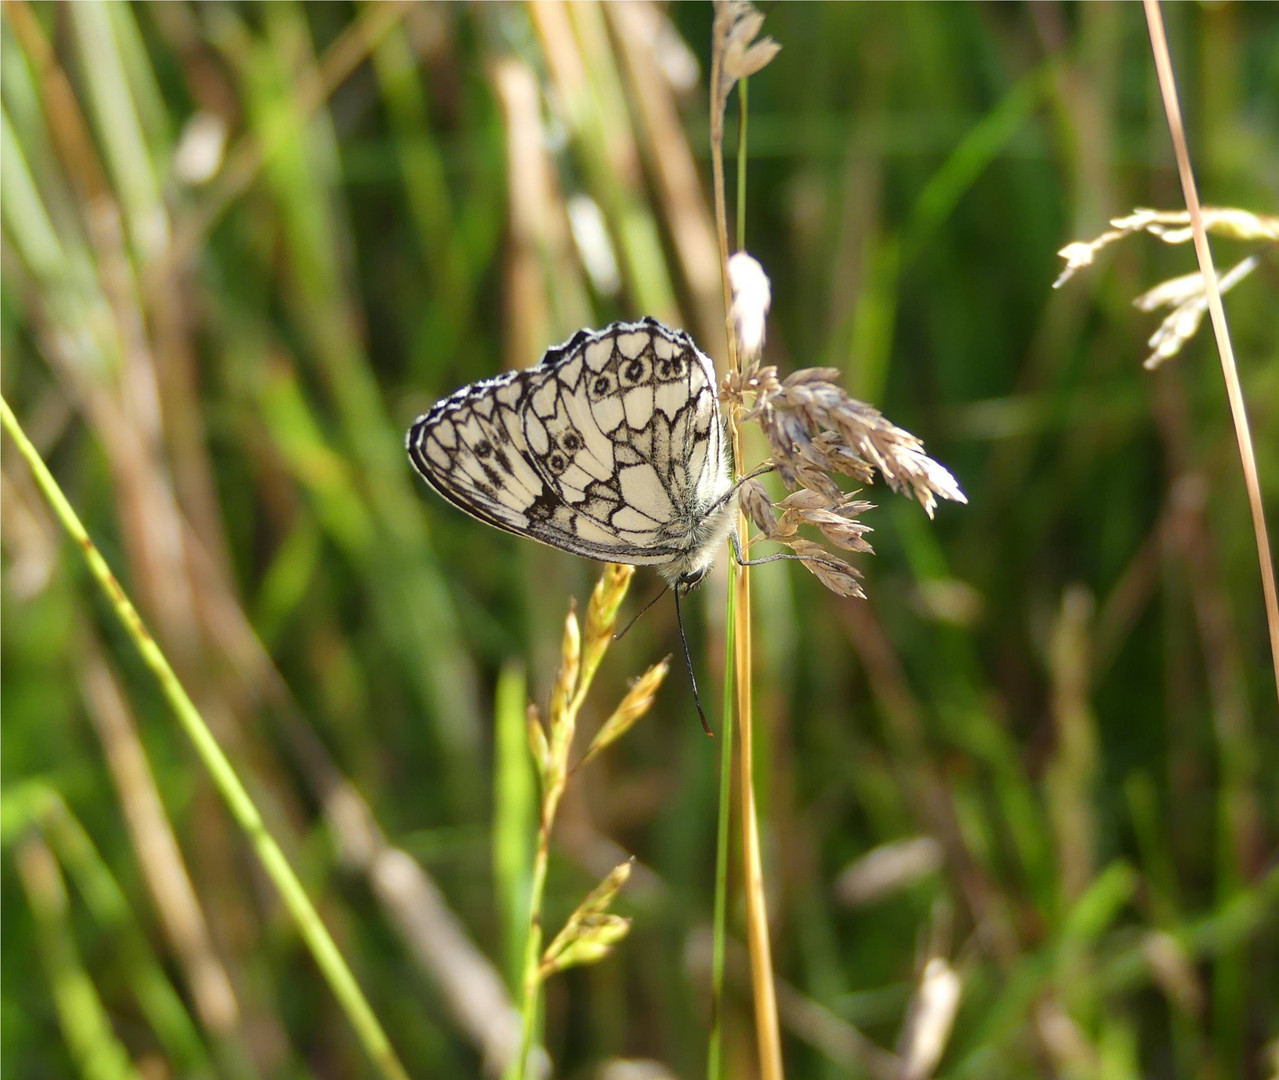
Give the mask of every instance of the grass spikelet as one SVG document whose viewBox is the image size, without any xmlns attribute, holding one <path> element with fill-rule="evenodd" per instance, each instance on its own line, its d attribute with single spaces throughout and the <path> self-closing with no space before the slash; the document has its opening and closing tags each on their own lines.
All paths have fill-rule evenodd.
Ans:
<svg viewBox="0 0 1279 1080">
<path fill-rule="evenodd" d="M 602 751 L 622 737 L 650 709 L 658 689 L 667 675 L 669 668 L 669 657 L 651 667 L 634 682 L 626 695 L 595 735 L 582 759 L 574 766 L 574 770 L 580 768 Z"/>
<path fill-rule="evenodd" d="M 966 498 L 952 474 L 924 452 L 922 440 L 887 420 L 877 409 L 852 397 L 836 382 L 837 368 L 806 368 L 780 379 L 777 368 L 759 363 L 769 296 L 768 278 L 757 262 L 739 251 L 729 262 L 734 298 L 729 312 L 742 355 L 752 358 L 749 369 L 725 378 L 722 394 L 743 422 L 755 420 L 767 441 L 771 455 L 759 471 L 775 471 L 792 494 L 776 505 L 785 510 L 779 519 L 763 485 L 754 479 L 744 481 L 739 501 L 743 512 L 761 532 L 759 538 L 785 545 L 831 591 L 842 597 L 861 597 L 860 574 L 848 561 L 797 533 L 799 525 L 815 526 L 827 543 L 846 550 L 871 553 L 871 546 L 863 537 L 871 529 L 856 517 L 873 506 L 840 487 L 836 475 L 869 484 L 877 472 L 892 490 L 913 496 L 932 518 L 939 498 L 966 503 Z"/>
<path fill-rule="evenodd" d="M 1198 271 L 1165 280 L 1132 301 L 1144 313 L 1167 307 L 1172 309 L 1147 342 L 1153 350 L 1142 365 L 1151 371 L 1178 354 L 1198 330 L 1209 309 L 1209 292 L 1203 273 Z M 1111 228 L 1089 241 L 1073 241 L 1058 252 L 1067 264 L 1053 284 L 1054 289 L 1060 288 L 1079 271 L 1092 266 L 1100 252 L 1117 241 L 1143 232 L 1171 245 L 1193 242 L 1194 234 L 1189 211 L 1161 211 L 1139 208 L 1128 215 L 1110 220 Z M 1205 231 L 1228 239 L 1279 244 L 1279 217 L 1255 214 L 1242 208 L 1202 208 L 1202 218 Z M 1232 266 L 1217 282 L 1218 294 L 1223 296 L 1256 270 L 1260 259 L 1252 254 Z"/>
<path fill-rule="evenodd" d="M 581 633 L 576 614 L 576 604 L 571 600 L 562 637 L 561 662 L 551 694 L 549 719 L 551 738 L 551 752 L 553 756 L 562 753 L 565 744 L 573 738 L 577 710 L 571 707 L 575 699 L 581 667 Z"/>
<path fill-rule="evenodd" d="M 539 975 L 543 979 L 566 968 L 600 960 L 629 930 L 632 920 L 610 913 L 608 909 L 630 875 L 633 863 L 632 858 L 618 865 L 587 896 L 569 918 L 564 927 L 547 948 L 539 968 Z"/>
<path fill-rule="evenodd" d="M 541 988 L 547 978 L 565 968 L 593 962 L 604 957 L 629 929 L 630 921 L 607 910 L 630 873 L 631 861 L 619 865 L 585 899 L 544 952 L 541 915 L 550 851 L 550 837 L 567 780 L 575 771 L 624 734 L 647 712 L 668 668 L 666 660 L 654 666 L 635 682 L 621 703 L 597 733 L 583 758 L 572 768 L 569 763 L 579 712 L 613 636 L 616 618 L 635 568 L 609 563 L 595 587 L 587 607 L 584 634 L 576 614 L 576 604 L 571 599 L 562 637 L 560 665 L 553 687 L 545 726 L 535 705 L 528 708 L 529 743 L 542 786 L 539 825 L 532 874 L 522 979 L 522 1046 L 507 1075 L 518 1080 L 526 1075 L 539 1023 Z"/>
<path fill-rule="evenodd" d="M 585 643 L 583 648 L 582 679 L 584 686 L 589 684 L 602 657 L 612 640 L 617 614 L 635 571 L 633 566 L 609 563 L 593 591 L 587 610 Z"/>
<path fill-rule="evenodd" d="M 530 752 L 537 768 L 540 782 L 545 785 L 546 779 L 550 766 L 550 748 L 540 713 L 535 704 L 529 703 L 527 711 L 527 717 Z"/>
</svg>

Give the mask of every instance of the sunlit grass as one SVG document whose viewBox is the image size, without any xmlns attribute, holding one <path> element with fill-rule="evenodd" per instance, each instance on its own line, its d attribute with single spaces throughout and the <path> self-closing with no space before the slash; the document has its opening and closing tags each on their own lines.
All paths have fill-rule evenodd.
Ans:
<svg viewBox="0 0 1279 1080">
<path fill-rule="evenodd" d="M 412 1076 L 495 1076 L 516 1055 L 539 806 L 523 707 L 551 699 L 567 595 L 585 596 L 597 568 L 486 529 L 419 491 L 401 450 L 404 425 L 440 394 L 506 367 L 524 366 L 579 327 L 650 313 L 685 328 L 726 369 L 706 104 L 712 17 L 709 5 L 74 5 L 4 5 L 0 133 L 3 394 L 186 686 Z M 1278 742 L 1253 528 L 1207 325 L 1155 373 L 1141 371 L 1153 322 L 1131 299 L 1194 269 L 1189 249 L 1136 240 L 1106 247 L 1068 289 L 1050 292 L 1059 250 L 1136 207 L 1182 205 L 1145 25 L 1137 6 L 778 5 L 764 27 L 783 49 L 750 83 L 749 201 L 725 237 L 741 229 L 773 284 L 766 364 L 838 367 L 838 383 L 925 439 L 970 499 L 927 516 L 868 487 L 876 559 L 860 561 L 867 601 L 835 599 L 798 566 L 751 570 L 753 778 L 782 1062 L 788 1076 L 893 1075 L 904 1059 L 944 1077 L 1269 1075 L 1277 1013 L 1263 976 L 1275 967 Z M 248 1076 L 360 1075 L 368 1059 L 236 824 L 6 438 L 3 459 L 4 1072 L 25 1077 L 119 1071 Z M 538 1033 L 557 1075 L 605 1076 L 617 1057 L 651 1059 L 672 1076 L 701 1075 L 713 1023 L 724 1077 L 760 1070 L 738 835 L 717 867 L 717 761 L 678 680 L 635 728 L 568 781 L 545 856 L 545 945 L 614 866 L 636 856 L 623 896 L 631 931 L 602 961 L 541 982 Z M 1279 22 L 1268 4 L 1165 7 L 1195 173 L 1206 204 L 1273 212 L 1267 65 L 1279 49 Z M 1266 260 L 1224 296 L 1264 493 L 1275 452 L 1276 341 Z M 672 610 L 660 603 L 609 651 L 576 720 L 585 741 L 637 674 L 677 647 Z M 703 687 L 726 673 L 724 565 L 683 610 Z M 573 231 L 568 204 L 596 206 L 618 279 L 598 276 Z M 197 992 L 201 955 L 225 974 L 235 1008 Z M 151 785 L 122 791 L 115 753 L 140 755 Z M 1260 247 L 1214 235 L 1223 272 Z M 963 985 L 953 1025 L 942 1025 L 952 973 Z M 639 570 L 627 608 L 656 588 Z"/>
</svg>

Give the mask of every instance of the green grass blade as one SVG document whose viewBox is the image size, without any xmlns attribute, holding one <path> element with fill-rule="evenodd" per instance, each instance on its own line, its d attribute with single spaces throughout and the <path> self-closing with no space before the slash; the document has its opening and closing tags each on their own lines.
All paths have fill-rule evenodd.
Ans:
<svg viewBox="0 0 1279 1080">
<path fill-rule="evenodd" d="M 94 577 L 145 665 L 150 669 L 231 812 L 255 850 L 264 870 L 275 885 L 302 937 L 366 1051 L 383 1076 L 397 1080 L 407 1080 L 407 1076 L 369 1004 L 302 885 L 274 838 L 267 830 L 258 809 L 199 712 L 51 473 L 25 434 L 5 399 L 0 397 L 0 418 L 65 530 L 79 546 Z"/>
</svg>

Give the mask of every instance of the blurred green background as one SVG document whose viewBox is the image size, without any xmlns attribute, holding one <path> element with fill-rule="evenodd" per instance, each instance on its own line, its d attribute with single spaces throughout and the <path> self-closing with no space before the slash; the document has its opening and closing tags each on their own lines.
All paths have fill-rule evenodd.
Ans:
<svg viewBox="0 0 1279 1080">
<path fill-rule="evenodd" d="M 599 567 L 480 526 L 425 491 L 403 457 L 403 430 L 433 399 L 468 381 L 527 363 L 580 327 L 648 313 L 687 328 L 722 362 L 723 322 L 709 203 L 709 5 L 35 4 L 5 3 L 2 48 L 3 390 L 235 762 L 414 1076 L 475 1077 L 502 1059 L 534 815 L 522 706 L 547 698 L 568 597 L 585 598 Z M 865 601 L 836 600 L 799 567 L 755 571 L 759 791 L 787 1067 L 793 1077 L 882 1076 L 930 958 L 949 963 L 963 988 L 939 1077 L 1271 1077 L 1279 1070 L 1278 737 L 1256 551 L 1218 361 L 1207 331 L 1156 374 L 1140 368 L 1157 317 L 1132 310 L 1134 295 L 1195 267 L 1192 250 L 1133 237 L 1056 293 L 1057 249 L 1136 206 L 1183 206 L 1139 5 L 777 4 L 765 25 L 783 51 L 750 85 L 747 245 L 772 277 L 771 363 L 839 366 L 850 389 L 923 438 L 969 495 L 930 524 L 919 507 L 876 487 Z M 3 469 L 3 1076 L 372 1076 L 359 1046 L 181 732 L 5 439 Z M 697 1076 L 704 1072 L 718 749 L 702 735 L 683 674 L 675 670 L 650 716 L 571 784 L 552 852 L 547 920 L 551 928 L 626 853 L 639 859 L 622 903 L 635 926 L 610 958 L 550 983 L 545 1040 L 558 1076 Z M 1203 200 L 1272 213 L 1279 196 L 1279 6 L 1225 3 L 1165 9 Z M 1274 529 L 1279 481 L 1279 359 L 1273 258 L 1226 299 Z M 634 675 L 676 646 L 673 608 L 660 603 L 609 653 L 582 723 L 597 725 Z M 725 1018 L 728 1076 L 754 1075 L 754 1034 L 736 899 Z M 722 576 L 688 605 L 694 658 L 710 705 L 721 669 Z M 641 571 L 628 610 L 658 588 Z M 621 1058 L 650 1060 L 652 1073 L 624 1073 Z M 1217 240 L 1221 266 L 1248 248 Z"/>
</svg>

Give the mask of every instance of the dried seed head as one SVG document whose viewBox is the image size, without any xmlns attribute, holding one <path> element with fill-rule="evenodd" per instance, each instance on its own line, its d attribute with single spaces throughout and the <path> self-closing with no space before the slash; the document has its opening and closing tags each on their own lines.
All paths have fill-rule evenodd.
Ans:
<svg viewBox="0 0 1279 1080">
<path fill-rule="evenodd" d="M 902 1061 L 902 1076 L 911 1080 L 919 1080 L 932 1075 L 944 1052 L 959 1004 L 962 986 L 960 976 L 943 958 L 933 957 L 925 966 L 919 987 L 911 1004 L 899 1043 L 899 1055 Z"/>
<path fill-rule="evenodd" d="M 1153 370 L 1178 353 L 1189 339 L 1196 333 L 1208 309 L 1207 292 L 1202 274 L 1197 272 L 1168 280 L 1139 296 L 1132 303 L 1142 311 L 1151 311 L 1164 306 L 1173 308 L 1147 342 L 1154 350 L 1142 365 L 1148 370 Z M 1257 256 L 1249 256 L 1237 264 L 1218 280 L 1219 294 L 1224 295 L 1253 271 L 1259 263 Z"/>
<path fill-rule="evenodd" d="M 869 553 L 873 551 L 870 544 L 861 538 L 867 532 L 872 531 L 871 527 L 847 518 L 836 511 L 824 509 L 815 509 L 799 512 L 800 519 L 803 523 L 816 526 L 829 541 L 845 549 Z"/>
<path fill-rule="evenodd" d="M 848 562 L 830 553 L 820 545 L 800 536 L 788 542 L 792 549 L 803 561 L 804 566 L 830 590 L 843 597 L 865 598 L 859 582 L 860 572 Z"/>
<path fill-rule="evenodd" d="M 828 502 L 825 497 L 809 489 L 801 488 L 785 497 L 778 505 L 786 509 L 806 510 L 819 508 L 827 506 Z"/>
<path fill-rule="evenodd" d="M 725 102 L 736 81 L 761 71 L 777 54 L 782 47 L 770 37 L 755 41 L 763 25 L 764 15 L 756 10 L 747 0 L 717 0 L 714 6 L 713 45 L 720 63 L 720 77 L 716 92 L 721 102 Z"/>
<path fill-rule="evenodd" d="M 846 494 L 834 477 L 842 474 L 858 483 L 869 483 L 878 471 L 892 490 L 912 494 L 932 517 L 939 497 L 966 503 L 966 497 L 949 471 L 925 454 L 921 440 L 890 422 L 874 407 L 854 399 L 834 381 L 839 372 L 832 368 L 801 369 L 780 381 L 775 367 L 755 364 L 740 374 L 729 375 L 725 380 L 721 397 L 741 409 L 739 422 L 756 421 L 765 435 L 773 468 L 791 493 L 779 505 L 784 512 L 778 518 L 758 481 L 749 481 L 741 488 L 740 505 L 767 540 L 788 544 L 824 584 L 841 595 L 861 595 L 857 572 L 846 562 L 796 534 L 801 524 L 817 527 L 828 542 L 852 551 L 872 551 L 864 536 L 870 530 L 855 519 L 872 505 Z"/>
<path fill-rule="evenodd" d="M 1189 211 L 1160 211 L 1138 207 L 1131 214 L 1110 220 L 1111 228 L 1090 241 L 1075 241 L 1062 248 L 1058 254 L 1066 260 L 1066 266 L 1052 286 L 1058 289 L 1079 270 L 1091 266 L 1099 252 L 1119 239 L 1143 231 L 1170 244 L 1189 242 L 1193 237 Z M 1279 241 L 1279 217 L 1255 214 L 1242 209 L 1203 207 L 1201 211 L 1204 227 L 1207 232 L 1237 240 L 1268 242 Z"/>
</svg>

